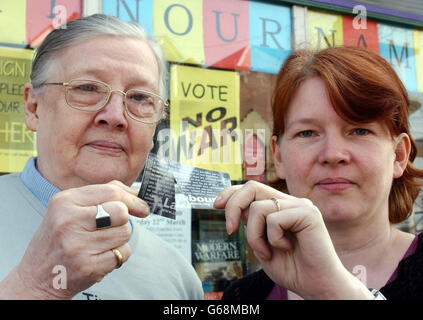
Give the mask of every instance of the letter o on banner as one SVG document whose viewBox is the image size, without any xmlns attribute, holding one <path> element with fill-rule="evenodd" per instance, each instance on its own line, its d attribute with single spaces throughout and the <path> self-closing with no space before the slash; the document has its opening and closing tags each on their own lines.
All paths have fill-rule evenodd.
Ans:
<svg viewBox="0 0 423 320">
<path fill-rule="evenodd" d="M 165 24 L 169 31 L 176 35 L 182 36 L 187 34 L 191 31 L 193 24 L 193 18 L 191 13 L 188 9 L 188 8 L 180 4 L 171 4 L 166 10 L 164 14 L 164 18 Z M 188 17 L 188 25 L 185 31 L 183 32 L 177 32 L 173 30 L 170 26 L 169 21 L 169 14 L 171 9 L 175 7 L 180 7 L 184 9 L 187 13 Z"/>
</svg>

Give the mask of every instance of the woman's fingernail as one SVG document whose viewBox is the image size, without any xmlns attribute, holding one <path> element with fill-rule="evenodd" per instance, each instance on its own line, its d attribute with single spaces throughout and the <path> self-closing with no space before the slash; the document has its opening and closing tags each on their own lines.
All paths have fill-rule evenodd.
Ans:
<svg viewBox="0 0 423 320">
<path fill-rule="evenodd" d="M 215 204 L 217 202 L 220 202 L 222 200 L 222 196 L 219 195 L 215 200 Z"/>
<path fill-rule="evenodd" d="M 229 220 L 227 220 L 226 223 L 226 228 L 228 235 L 231 235 L 233 231 L 233 226 L 231 221 Z"/>
</svg>

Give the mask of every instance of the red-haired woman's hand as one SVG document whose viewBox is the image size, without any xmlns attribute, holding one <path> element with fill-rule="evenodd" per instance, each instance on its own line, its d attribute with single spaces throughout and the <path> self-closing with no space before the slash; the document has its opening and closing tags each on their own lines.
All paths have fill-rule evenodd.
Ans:
<svg viewBox="0 0 423 320">
<path fill-rule="evenodd" d="M 273 281 L 307 299 L 372 299 L 372 295 L 363 284 L 345 269 L 337 255 L 319 210 L 310 200 L 297 198 L 283 193 L 265 185 L 255 182 L 249 182 L 244 185 L 233 186 L 222 191 L 215 203 L 215 208 L 225 208 L 228 233 L 232 232 L 238 228 L 241 218 L 246 225 L 247 240 L 261 264 L 264 270 Z"/>
</svg>

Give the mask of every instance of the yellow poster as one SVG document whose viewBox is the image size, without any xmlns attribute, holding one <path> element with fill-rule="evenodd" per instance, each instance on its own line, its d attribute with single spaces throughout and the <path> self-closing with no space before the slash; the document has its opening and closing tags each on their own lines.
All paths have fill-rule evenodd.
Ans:
<svg viewBox="0 0 423 320">
<path fill-rule="evenodd" d="M 190 63 L 195 64 L 204 64 L 203 31 L 203 25 L 202 1 L 182 0 L 177 1 L 173 0 L 163 0 L 159 1 L 154 1 L 154 7 L 153 30 L 154 35 L 158 40 L 162 47 L 167 61 Z"/>
<path fill-rule="evenodd" d="M 170 82 L 171 86 L 170 94 L 171 98 L 170 116 L 171 148 L 177 156 L 179 162 L 200 168 L 228 173 L 232 180 L 242 180 L 242 165 L 241 142 L 243 138 L 240 128 L 240 119 L 239 76 L 237 72 L 205 69 L 176 65 L 172 65 Z"/>
<path fill-rule="evenodd" d="M 418 91 L 423 92 L 423 73 L 420 71 L 423 70 L 423 33 L 422 31 L 414 30 L 414 51 L 416 67 L 415 70 L 421 70 L 416 72 L 417 78 L 417 87 Z"/>
<path fill-rule="evenodd" d="M 8 48 L 0 47 L 0 172 L 17 172 L 22 170 L 28 158 L 36 154 L 35 138 L 35 134 L 26 128 L 24 112 L 24 84 L 29 81 L 31 61 L 33 50 Z"/>
<path fill-rule="evenodd" d="M 26 0 L 17 0 L 13 1 L 0 1 L 0 43 L 9 44 L 13 44 L 25 46 L 26 42 Z"/>
<path fill-rule="evenodd" d="M 343 44 L 343 27 L 342 16 L 333 14 L 326 13 L 322 13 L 309 10 L 307 14 L 308 34 L 308 43 L 311 47 L 311 48 L 320 50 L 328 47 L 339 46 Z"/>
</svg>

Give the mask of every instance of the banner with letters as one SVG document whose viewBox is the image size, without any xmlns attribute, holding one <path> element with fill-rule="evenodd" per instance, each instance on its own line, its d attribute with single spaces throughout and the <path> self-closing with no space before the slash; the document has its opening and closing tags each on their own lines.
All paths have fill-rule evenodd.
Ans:
<svg viewBox="0 0 423 320">
<path fill-rule="evenodd" d="M 236 72 L 213 70 L 177 65 L 172 65 L 170 79 L 171 86 L 170 93 L 171 100 L 170 115 L 170 132 L 171 136 L 170 153 L 170 158 L 192 166 L 215 171 L 227 172 L 232 180 L 242 180 L 242 133 L 240 129 L 239 110 L 239 76 Z"/>
<path fill-rule="evenodd" d="M 292 50 L 292 28 L 291 7 L 253 1 L 231 0 L 185 0 L 181 1 L 171 0 L 156 1 L 150 0 L 141 2 L 133 0 L 103 0 L 103 12 L 144 24 L 148 30 L 152 16 L 154 26 L 152 33 L 162 44 L 168 61 L 197 64 L 203 66 L 239 70 L 249 70 L 277 74 L 283 62 Z M 418 41 L 420 31 L 392 26 L 370 20 L 363 21 L 352 15 L 342 15 L 309 9 L 307 13 L 308 37 L 306 41 L 309 46 L 316 49 L 322 49 L 329 46 L 348 45 L 366 47 L 379 53 L 392 63 L 409 91 L 421 90 L 422 85 L 417 86 L 416 78 L 422 77 L 415 71 L 423 67 L 421 60 L 416 57 L 422 49 L 422 42 Z M 147 16 L 147 10 L 151 10 Z"/>
<path fill-rule="evenodd" d="M 171 62 L 196 64 L 207 67 L 214 67 L 223 69 L 250 70 L 277 74 L 286 56 L 292 51 L 291 38 L 292 28 L 290 7 L 249 1 L 233 0 L 155 0 L 138 1 L 134 0 L 102 0 L 102 7 L 103 13 L 113 15 L 128 21 L 135 21 L 144 26 L 147 31 L 157 39 L 162 46 L 167 60 Z"/>
<path fill-rule="evenodd" d="M 35 134 L 26 128 L 24 110 L 24 86 L 29 80 L 31 61 L 33 50 L 9 48 L 0 48 L 0 172 L 17 172 L 23 169 L 28 158 L 36 155 Z"/>
<path fill-rule="evenodd" d="M 419 67 L 423 68 L 422 60 L 418 60 L 418 54 L 422 49 L 422 43 L 418 41 L 418 35 L 419 31 L 385 24 L 369 20 L 363 25 L 356 22 L 354 18 L 330 13 L 323 13 L 310 10 L 308 12 L 308 42 L 312 48 L 321 49 L 331 46 L 348 45 L 368 48 L 377 52 L 391 64 L 406 87 L 408 91 L 418 91 L 417 80 Z"/>
<path fill-rule="evenodd" d="M 158 39 L 162 46 L 167 60 L 171 62 L 184 63 L 227 69 L 256 71 L 276 74 L 286 57 L 292 50 L 291 40 L 292 30 L 291 6 L 240 0 L 159 0 L 102 0 L 101 5 L 101 12 L 119 17 L 125 20 L 142 24 L 150 35 Z M 314 48 L 322 48 L 335 45 L 349 45 L 364 46 L 378 52 L 394 66 L 409 91 L 422 90 L 421 77 L 416 71 L 423 68 L 419 51 L 422 51 L 421 31 L 389 25 L 370 20 L 360 21 L 354 14 L 344 15 L 309 10 L 307 14 L 308 36 L 307 42 Z M 78 18 L 82 15 L 83 0 L 17 0 L 15 1 L 1 1 L 0 6 L 0 46 L 25 47 L 36 47 L 52 29 L 67 21 Z"/>
</svg>

